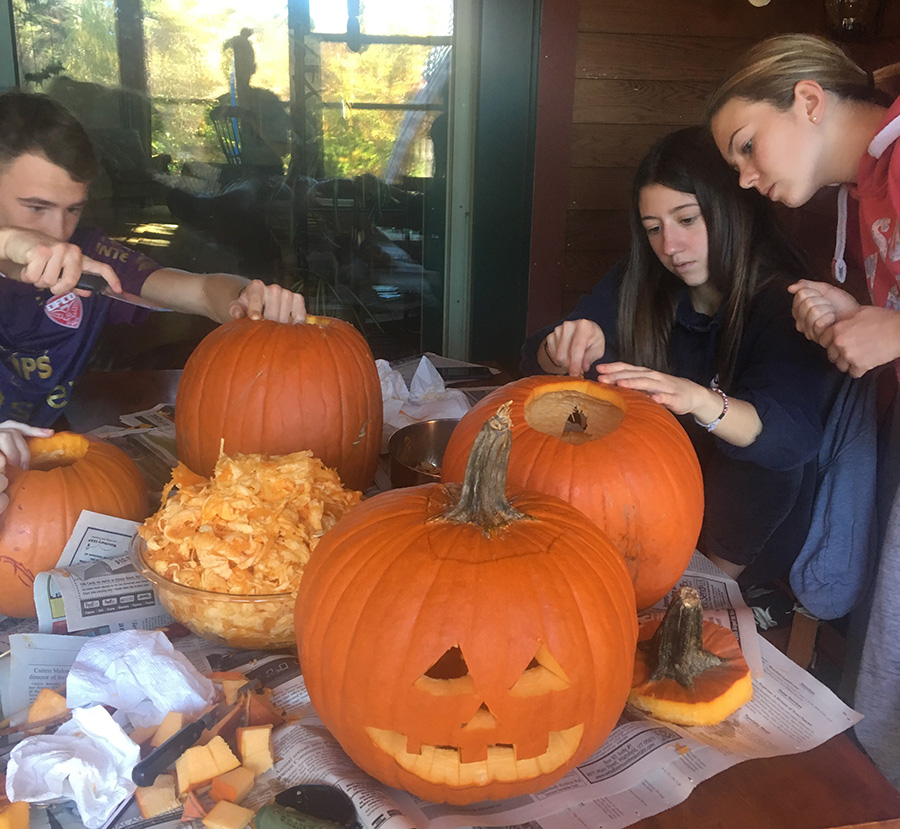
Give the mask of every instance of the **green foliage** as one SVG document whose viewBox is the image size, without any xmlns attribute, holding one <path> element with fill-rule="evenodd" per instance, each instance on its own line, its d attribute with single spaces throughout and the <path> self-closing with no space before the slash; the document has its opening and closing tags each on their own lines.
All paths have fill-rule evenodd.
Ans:
<svg viewBox="0 0 900 829">
<path fill-rule="evenodd" d="M 220 162 L 224 160 L 208 115 L 209 108 L 229 92 L 231 53 L 222 45 L 244 27 L 252 28 L 257 68 L 252 85 L 273 90 L 283 101 L 289 99 L 289 46 L 286 3 L 281 0 L 260 0 L 250 8 L 201 0 L 143 0 L 148 87 L 153 106 L 152 137 L 154 152 L 171 154 L 176 160 L 194 159 Z M 403 103 L 412 100 L 420 86 L 430 47 L 418 45 L 372 45 L 355 54 L 339 43 L 321 43 L 321 100 L 342 103 L 341 108 L 324 110 L 322 120 L 326 175 L 346 177 L 368 172 L 382 176 L 404 123 L 403 110 L 365 110 L 354 107 L 358 103 Z M 114 0 L 13 0 L 20 71 L 28 89 L 45 90 L 56 73 L 114 88 L 120 82 Z M 421 126 L 403 137 L 413 149 L 406 171 L 414 175 L 427 175 L 431 160 L 420 149 L 427 144 Z M 427 3 L 414 10 L 431 32 L 439 14 Z"/>
<path fill-rule="evenodd" d="M 372 45 L 358 53 L 351 52 L 343 44 L 323 43 L 322 48 L 322 98 L 328 102 L 342 102 L 342 108 L 324 110 L 323 121 L 326 173 L 330 176 L 351 176 L 369 172 L 377 176 L 383 175 L 401 127 L 405 113 L 401 110 L 366 110 L 353 108 L 355 103 L 404 103 L 412 99 L 422 83 L 422 72 L 430 47 L 408 44 Z"/>
<path fill-rule="evenodd" d="M 20 74 L 27 88 L 42 90 L 46 82 L 61 73 L 77 79 L 110 85 L 118 84 L 118 60 L 115 29 L 115 14 L 112 2 L 97 2 L 93 0 L 12 0 L 16 27 Z"/>
</svg>

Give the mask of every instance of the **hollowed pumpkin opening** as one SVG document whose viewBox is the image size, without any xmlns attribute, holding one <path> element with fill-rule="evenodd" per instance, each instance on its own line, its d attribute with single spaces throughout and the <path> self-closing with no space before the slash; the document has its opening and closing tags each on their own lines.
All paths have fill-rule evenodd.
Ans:
<svg viewBox="0 0 900 829">
<path fill-rule="evenodd" d="M 85 456 L 89 450 L 90 442 L 85 436 L 71 432 L 59 432 L 49 437 L 38 437 L 29 439 L 28 445 L 31 456 L 30 469 L 38 471 L 49 471 L 53 469 L 72 465 Z"/>
<path fill-rule="evenodd" d="M 524 404 L 524 416 L 529 427 L 542 433 L 554 436 L 565 442 L 578 445 L 605 437 L 617 429 L 625 416 L 626 405 L 622 397 L 610 388 L 582 381 L 562 383 L 537 389 Z"/>
</svg>

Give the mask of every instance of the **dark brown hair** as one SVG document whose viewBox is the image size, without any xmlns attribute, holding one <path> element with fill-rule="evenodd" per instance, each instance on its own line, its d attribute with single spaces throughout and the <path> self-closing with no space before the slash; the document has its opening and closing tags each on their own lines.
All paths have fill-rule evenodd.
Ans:
<svg viewBox="0 0 900 829">
<path fill-rule="evenodd" d="M 651 148 L 640 164 L 633 181 L 630 220 L 632 245 L 619 296 L 618 337 L 622 360 L 666 372 L 671 372 L 669 339 L 675 320 L 676 308 L 684 283 L 664 267 L 650 245 L 640 214 L 639 202 L 642 188 L 654 184 L 696 196 L 708 236 L 708 279 L 722 296 L 722 316 L 716 364 L 720 385 L 727 388 L 732 376 L 752 297 L 766 280 L 779 274 L 793 281 L 810 273 L 804 258 L 778 224 L 771 206 L 759 192 L 740 189 L 736 174 L 721 157 L 707 128 L 691 127 L 667 135 Z"/>
<path fill-rule="evenodd" d="M 90 137 L 75 116 L 61 104 L 47 95 L 11 90 L 0 94 L 0 167 L 10 164 L 24 154 L 36 154 L 62 168 L 77 182 L 88 183 L 95 177 L 99 169 L 97 157 Z"/>
</svg>

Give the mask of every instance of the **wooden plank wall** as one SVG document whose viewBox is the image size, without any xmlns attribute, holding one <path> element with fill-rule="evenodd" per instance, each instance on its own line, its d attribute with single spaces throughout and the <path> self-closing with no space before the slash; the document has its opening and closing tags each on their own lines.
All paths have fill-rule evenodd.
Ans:
<svg viewBox="0 0 900 829">
<path fill-rule="evenodd" d="M 774 0 L 759 9 L 745 0 L 581 0 L 578 17 L 563 278 L 557 292 L 558 304 L 545 302 L 529 308 L 529 330 L 552 321 L 572 309 L 580 294 L 587 291 L 629 247 L 627 212 L 631 179 L 641 157 L 656 139 L 674 129 L 699 122 L 707 95 L 739 52 L 770 34 L 796 31 L 825 32 L 824 0 Z M 784 211 L 785 220 L 819 264 L 830 262 L 833 245 L 833 194 L 826 194 L 802 211 Z M 844 44 L 853 57 L 868 70 L 900 60 L 900 0 L 889 0 L 880 37 L 870 44 Z"/>
</svg>

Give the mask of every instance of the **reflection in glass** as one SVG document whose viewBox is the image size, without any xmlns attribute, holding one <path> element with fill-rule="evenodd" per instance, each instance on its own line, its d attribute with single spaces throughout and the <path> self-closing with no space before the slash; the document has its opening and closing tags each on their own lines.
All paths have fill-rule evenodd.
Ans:
<svg viewBox="0 0 900 829">
<path fill-rule="evenodd" d="M 365 333 L 377 357 L 392 358 L 442 348 L 444 207 L 453 0 L 347 0 L 263 0 L 232 6 L 208 0 L 12 0 L 22 87 L 54 95 L 76 113 L 93 137 L 103 163 L 103 176 L 91 186 L 91 207 L 85 219 L 146 252 L 163 265 L 198 271 L 230 271 L 298 288 L 306 294 L 312 312 L 348 318 Z M 135 359 L 131 351 L 108 354 L 108 364 Z"/>
</svg>

